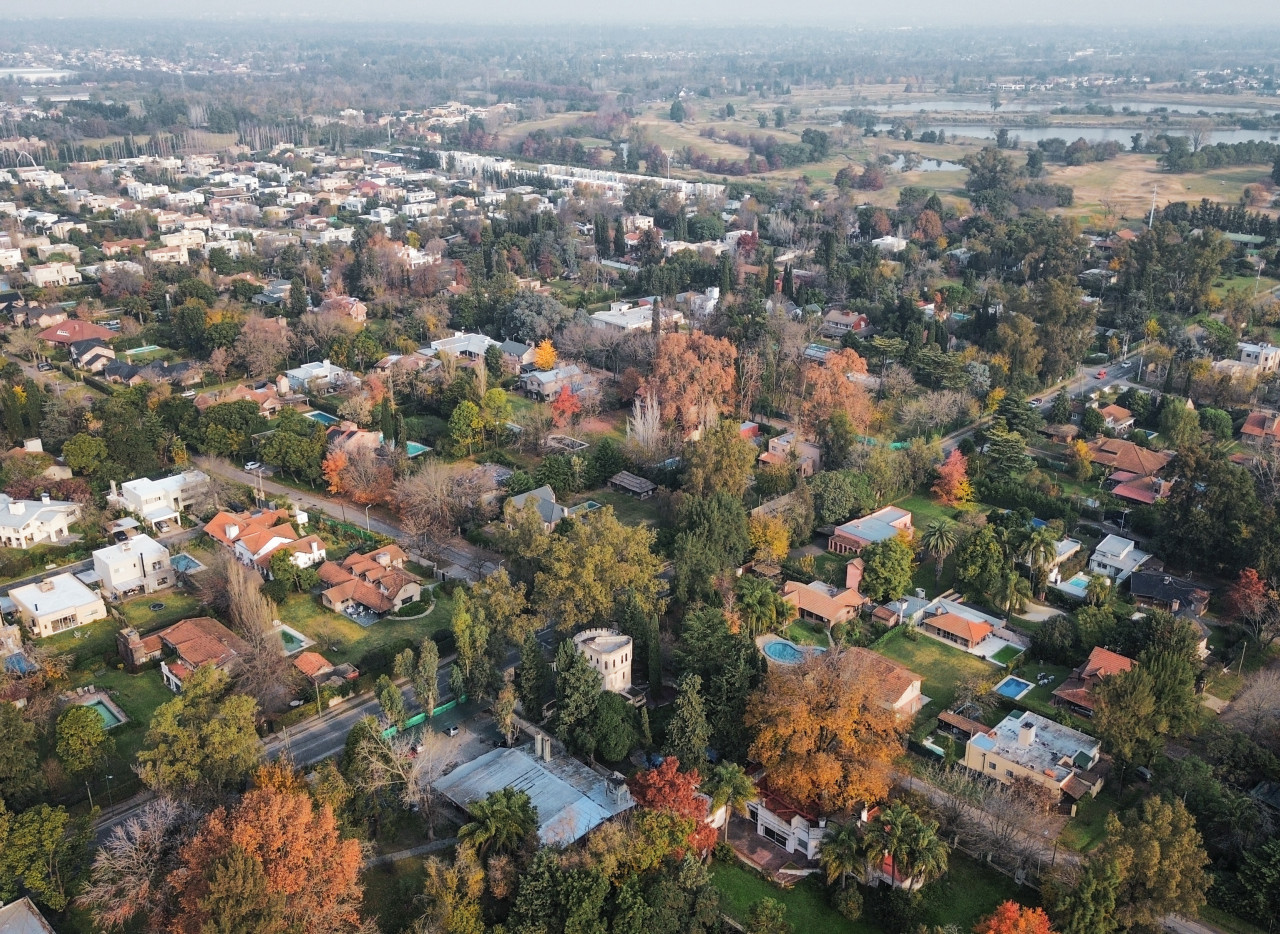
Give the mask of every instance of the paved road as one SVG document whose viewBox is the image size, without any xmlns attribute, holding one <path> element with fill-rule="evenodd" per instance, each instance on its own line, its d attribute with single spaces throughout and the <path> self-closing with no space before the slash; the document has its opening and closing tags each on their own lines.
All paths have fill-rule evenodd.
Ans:
<svg viewBox="0 0 1280 934">
<path fill-rule="evenodd" d="M 307 509 L 324 511 L 329 516 L 341 518 L 356 525 L 365 524 L 368 530 L 394 538 L 404 544 L 407 538 L 391 511 L 379 505 L 366 510 L 344 501 L 319 494 L 301 491 L 229 465 L 225 462 L 198 458 L 197 462 L 204 470 L 239 482 L 273 496 L 285 496 L 293 503 Z M 442 557 L 457 566 L 468 579 L 476 579 L 498 569 L 502 557 L 457 537 L 443 548 Z M 415 561 L 431 563 L 429 559 L 410 554 Z"/>
</svg>

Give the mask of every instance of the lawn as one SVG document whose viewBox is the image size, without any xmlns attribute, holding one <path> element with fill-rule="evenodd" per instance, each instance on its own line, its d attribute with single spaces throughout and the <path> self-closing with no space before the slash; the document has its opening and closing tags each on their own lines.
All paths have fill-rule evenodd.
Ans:
<svg viewBox="0 0 1280 934">
<path fill-rule="evenodd" d="M 395 651 L 410 643 L 415 645 L 427 636 L 436 637 L 439 632 L 449 628 L 452 611 L 452 600 L 437 589 L 432 594 L 436 600 L 436 606 L 428 616 L 416 619 L 400 619 L 390 615 L 365 629 L 343 615 L 332 612 L 321 605 L 318 598 L 309 594 L 294 594 L 279 607 L 281 620 L 317 642 L 315 649 L 335 665 L 347 662 L 357 664 L 362 656 L 375 649 L 388 649 Z"/>
<path fill-rule="evenodd" d="M 566 505 L 576 505 L 581 502 L 592 501 L 612 507 L 619 521 L 626 525 L 655 527 L 661 522 L 661 515 L 657 499 L 652 497 L 646 501 L 606 486 L 580 495 Z"/>
<path fill-rule="evenodd" d="M 72 673 L 69 680 L 72 688 L 91 684 L 108 692 L 113 700 L 129 716 L 129 721 L 111 730 L 109 734 L 115 741 L 119 757 L 126 766 L 131 765 L 141 746 L 152 717 L 157 707 L 173 698 L 174 694 L 164 685 L 160 671 L 155 667 L 132 675 L 121 669 L 109 668 L 98 672 L 80 671 Z"/>
<path fill-rule="evenodd" d="M 734 920 L 745 921 L 751 905 L 762 898 L 769 897 L 779 900 L 786 906 L 786 919 L 797 932 L 830 932 L 840 934 L 891 934 L 868 916 L 851 923 L 829 907 L 825 890 L 815 875 L 785 891 L 740 864 L 727 865 L 717 862 L 712 869 L 712 880 L 721 893 L 721 909 Z M 957 925 L 960 930 L 967 930 L 1004 900 L 1013 899 L 1025 905 L 1035 905 L 1040 900 L 1033 889 L 1018 886 L 1010 879 L 984 867 L 964 854 L 952 851 L 949 871 L 936 883 L 924 889 L 921 922 L 927 925 Z"/>
<path fill-rule="evenodd" d="M 918 492 L 894 502 L 895 505 L 912 513 L 912 523 L 918 534 L 934 519 L 943 518 L 955 520 L 964 510 L 960 510 L 942 505 L 923 493 Z M 975 504 L 972 508 L 986 513 L 990 507 L 981 504 Z"/>
<path fill-rule="evenodd" d="M 1107 784 L 1097 796 L 1083 798 L 1079 804 L 1076 816 L 1068 821 L 1058 839 L 1065 846 L 1079 852 L 1087 852 L 1097 846 L 1105 836 L 1105 824 L 1108 813 L 1119 814 L 1136 804 L 1142 796 L 1141 789 L 1132 786 L 1126 791 L 1120 791 L 1112 784 Z"/>
<path fill-rule="evenodd" d="M 923 677 L 922 692 L 932 700 L 921 710 L 916 722 L 928 722 L 952 705 L 958 684 L 978 678 L 993 679 L 999 672 L 994 666 L 957 648 L 951 647 L 933 638 L 920 634 L 913 640 L 909 638 L 907 627 L 896 627 L 872 647 L 877 652 L 904 665 Z"/>
<path fill-rule="evenodd" d="M 1024 661 L 1016 670 L 1016 675 L 1036 685 L 1018 701 L 1000 698 L 999 705 L 1006 710 L 1027 710 L 1091 734 L 1089 726 L 1080 718 L 1073 716 L 1066 709 L 1054 706 L 1052 702 L 1052 693 L 1071 674 L 1071 669 L 1064 666 L 1041 664 L 1032 659 L 1024 657 Z M 1053 676 L 1053 680 L 1046 684 L 1038 684 L 1040 674 Z"/>
<path fill-rule="evenodd" d="M 799 620 L 792 622 L 784 633 L 784 637 L 799 645 L 814 645 L 826 648 L 830 645 L 825 634 L 825 629 L 816 630 L 813 624 Z"/>
<path fill-rule="evenodd" d="M 140 596 L 117 606 L 129 624 L 143 634 L 185 618 L 203 615 L 202 605 L 198 597 L 183 591 L 174 589 L 153 594 Z M 153 611 L 150 607 L 154 604 L 164 604 L 161 609 Z"/>
<path fill-rule="evenodd" d="M 379 930 L 387 934 L 398 934 L 408 928 L 422 913 L 422 906 L 416 901 L 422 896 L 425 879 L 424 861 L 421 857 L 405 859 L 389 865 L 369 867 L 360 877 L 364 888 L 363 908 L 366 915 L 377 920 Z"/>
</svg>

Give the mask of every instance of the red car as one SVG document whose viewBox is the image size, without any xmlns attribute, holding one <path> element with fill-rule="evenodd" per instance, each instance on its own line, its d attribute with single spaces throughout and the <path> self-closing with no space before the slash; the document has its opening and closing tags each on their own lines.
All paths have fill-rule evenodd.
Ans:
<svg viewBox="0 0 1280 934">
<path fill-rule="evenodd" d="M 1105 370 L 1100 370 L 1097 374 L 1097 379 L 1102 379 L 1106 378 L 1107 374 Z"/>
</svg>

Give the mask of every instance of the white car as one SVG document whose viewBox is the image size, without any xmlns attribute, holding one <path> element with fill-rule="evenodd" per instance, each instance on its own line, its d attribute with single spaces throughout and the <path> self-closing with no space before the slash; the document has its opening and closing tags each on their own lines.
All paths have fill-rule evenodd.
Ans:
<svg viewBox="0 0 1280 934">
<path fill-rule="evenodd" d="M 263 466 L 260 462 L 256 461 L 251 461 L 246 463 L 244 469 L 250 472 L 255 471 L 259 469 Z"/>
</svg>

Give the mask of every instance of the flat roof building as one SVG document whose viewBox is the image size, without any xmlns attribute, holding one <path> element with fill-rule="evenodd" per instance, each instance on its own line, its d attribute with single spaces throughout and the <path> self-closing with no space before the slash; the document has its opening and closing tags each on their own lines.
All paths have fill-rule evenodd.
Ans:
<svg viewBox="0 0 1280 934">
<path fill-rule="evenodd" d="M 94 592 L 69 573 L 52 576 L 46 580 L 11 589 L 9 594 L 22 618 L 37 637 L 45 637 L 107 617 L 105 605 L 100 595 Z"/>
</svg>

